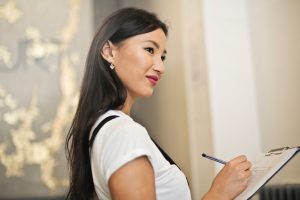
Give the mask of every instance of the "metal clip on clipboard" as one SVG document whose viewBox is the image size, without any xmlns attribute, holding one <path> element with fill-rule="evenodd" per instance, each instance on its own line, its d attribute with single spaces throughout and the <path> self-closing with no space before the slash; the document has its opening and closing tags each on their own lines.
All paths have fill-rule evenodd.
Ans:
<svg viewBox="0 0 300 200">
<path fill-rule="evenodd" d="M 284 151 L 289 149 L 296 148 L 300 149 L 300 146 L 296 146 L 298 147 L 284 147 L 273 149 L 272 149 L 265 154 L 265 156 L 278 155 L 282 153 Z"/>
</svg>

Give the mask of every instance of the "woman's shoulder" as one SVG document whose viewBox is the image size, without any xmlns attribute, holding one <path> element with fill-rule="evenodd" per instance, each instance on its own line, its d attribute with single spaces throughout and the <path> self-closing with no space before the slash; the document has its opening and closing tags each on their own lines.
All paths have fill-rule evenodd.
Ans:
<svg viewBox="0 0 300 200">
<path fill-rule="evenodd" d="M 138 123 L 134 121 L 131 117 L 119 111 L 109 111 L 102 116 L 101 116 L 97 124 L 99 124 L 106 118 L 110 116 L 117 116 L 117 117 L 109 121 L 102 126 L 100 130 L 96 133 L 95 142 L 100 149 L 103 154 L 106 152 L 118 151 L 118 149 L 123 149 L 121 152 L 125 149 L 132 149 L 138 147 L 143 148 L 151 143 L 151 139 L 146 129 Z M 110 149 L 106 151 L 100 148 Z"/>
<path fill-rule="evenodd" d="M 118 110 L 109 110 L 101 116 L 98 119 L 92 129 L 92 130 L 96 128 L 100 123 L 108 117 L 112 116 L 116 116 L 116 117 L 110 120 L 103 125 L 103 132 L 108 132 L 112 133 L 112 132 L 116 133 L 129 134 L 143 133 L 147 133 L 146 129 L 141 125 L 135 121 L 128 115 Z"/>
</svg>

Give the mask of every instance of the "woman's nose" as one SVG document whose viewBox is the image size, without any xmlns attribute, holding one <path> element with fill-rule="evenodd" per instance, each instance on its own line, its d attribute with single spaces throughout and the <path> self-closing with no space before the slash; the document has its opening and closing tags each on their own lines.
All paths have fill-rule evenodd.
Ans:
<svg viewBox="0 0 300 200">
<path fill-rule="evenodd" d="M 160 61 L 155 62 L 154 65 L 153 69 L 157 72 L 161 74 L 163 74 L 165 70 L 165 67 L 163 62 L 160 58 Z"/>
</svg>

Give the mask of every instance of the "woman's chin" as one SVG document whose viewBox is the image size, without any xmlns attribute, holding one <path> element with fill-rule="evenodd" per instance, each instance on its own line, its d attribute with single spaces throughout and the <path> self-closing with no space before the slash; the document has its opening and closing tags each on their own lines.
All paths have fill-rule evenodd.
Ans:
<svg viewBox="0 0 300 200">
<path fill-rule="evenodd" d="M 152 90 L 148 90 L 146 93 L 146 90 L 143 94 L 139 95 L 143 98 L 148 98 L 152 96 L 153 94 L 153 89 L 150 89 Z"/>
</svg>

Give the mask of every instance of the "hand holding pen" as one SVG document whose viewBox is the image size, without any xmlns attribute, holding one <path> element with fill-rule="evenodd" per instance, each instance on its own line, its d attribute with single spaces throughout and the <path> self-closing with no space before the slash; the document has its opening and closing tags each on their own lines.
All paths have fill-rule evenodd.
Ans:
<svg viewBox="0 0 300 200">
<path fill-rule="evenodd" d="M 217 162 L 223 164 L 224 166 L 215 178 L 211 187 L 209 191 L 203 199 L 221 199 L 227 197 L 224 199 L 234 199 L 238 195 L 244 190 L 246 189 L 249 178 L 251 175 L 250 166 L 251 168 L 251 163 L 247 160 L 246 156 L 239 156 L 227 162 L 221 159 L 210 156 L 206 154 L 202 154 L 203 157 Z"/>
</svg>

